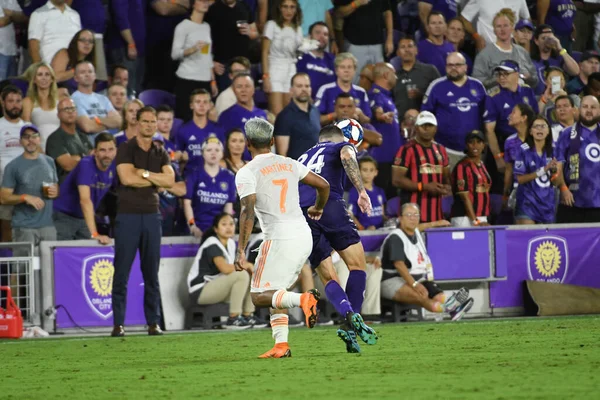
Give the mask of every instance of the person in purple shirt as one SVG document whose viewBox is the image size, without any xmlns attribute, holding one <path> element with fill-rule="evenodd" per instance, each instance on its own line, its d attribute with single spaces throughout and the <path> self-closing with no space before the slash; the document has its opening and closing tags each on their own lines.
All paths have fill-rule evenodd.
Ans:
<svg viewBox="0 0 600 400">
<path fill-rule="evenodd" d="M 299 188 L 300 204 L 313 234 L 313 248 L 309 259 L 311 266 L 319 271 L 319 275 L 325 286 L 325 292 L 329 301 L 333 304 L 340 316 L 344 317 L 346 321 L 337 334 L 346 344 L 347 352 L 360 352 L 360 348 L 356 340 L 356 335 L 369 344 L 375 344 L 377 340 L 375 332 L 364 324 L 359 313 L 362 307 L 366 282 L 366 268 L 364 252 L 356 226 L 348 214 L 344 199 L 343 177 L 347 175 L 359 193 L 358 204 L 361 211 L 367 214 L 371 213 L 371 202 L 360 177 L 355 147 L 344 140 L 343 132 L 336 125 L 328 125 L 320 131 L 319 142 L 297 159 L 315 173 L 326 179 L 330 186 L 330 195 L 321 217 L 318 221 L 310 218 L 307 213 L 308 208 L 313 204 L 316 198 L 316 192 L 312 187 L 301 184 Z M 336 280 L 331 255 L 333 248 L 337 251 L 350 270 L 345 292 Z"/>
<path fill-rule="evenodd" d="M 391 170 L 395 155 L 400 147 L 404 144 L 405 140 L 400 133 L 400 128 L 398 112 L 392 96 L 391 90 L 395 87 L 397 79 L 394 68 L 390 64 L 384 63 L 378 63 L 373 70 L 373 76 L 374 80 L 368 95 L 371 100 L 370 106 L 374 117 L 372 123 L 375 130 L 382 135 L 382 145 L 370 148 L 369 153 L 379 164 L 379 173 L 375 178 L 376 184 L 388 190 L 389 195 L 393 196 L 394 189 L 391 183 Z"/>
<path fill-rule="evenodd" d="M 374 230 L 383 227 L 384 223 L 386 196 L 383 189 L 373 184 L 374 180 L 377 176 L 378 172 L 377 161 L 369 156 L 364 156 L 358 160 L 361 177 L 366 190 L 372 203 L 372 210 L 370 214 L 364 213 L 358 205 L 359 194 L 355 187 L 350 188 L 348 199 L 348 210 L 359 230 Z"/>
<path fill-rule="evenodd" d="M 467 76 L 467 66 L 465 58 L 460 53 L 454 52 L 447 57 L 446 66 L 446 76 L 433 81 L 430 85 L 423 100 L 422 111 L 430 111 L 437 117 L 438 126 L 436 141 L 445 146 L 449 153 L 451 161 L 451 170 L 458 161 L 464 157 L 464 146 L 466 135 L 473 130 L 481 130 L 483 123 L 483 115 L 485 111 L 486 91 L 483 85 L 479 80 Z"/>
<path fill-rule="evenodd" d="M 325 50 L 329 44 L 329 31 L 327 25 L 323 22 L 316 22 L 310 26 L 309 31 L 310 39 L 318 42 L 318 47 L 300 56 L 296 64 L 297 72 L 303 72 L 308 74 L 310 78 L 312 91 L 312 96 L 314 100 L 318 91 L 323 85 L 336 81 L 334 60 L 335 56 Z"/>
<path fill-rule="evenodd" d="M 326 125 L 340 118 L 335 115 L 334 109 L 337 97 L 342 93 L 347 93 L 352 96 L 356 104 L 358 111 L 358 121 L 362 124 L 370 122 L 372 114 L 368 97 L 366 91 L 361 87 L 352 83 L 356 73 L 357 63 L 356 57 L 350 53 L 339 53 L 335 59 L 335 68 L 337 79 L 336 81 L 322 86 L 318 91 L 316 97 L 315 105 L 319 110 L 321 114 L 321 124 Z"/>
<path fill-rule="evenodd" d="M 427 18 L 431 12 L 437 12 L 441 13 L 444 17 L 446 21 L 450 21 L 452 19 L 457 17 L 457 0 L 419 0 L 418 5 L 420 18 L 423 26 L 429 25 L 427 23 Z"/>
<path fill-rule="evenodd" d="M 222 127 L 225 133 L 235 128 L 245 130 L 245 123 L 252 118 L 259 118 L 267 120 L 267 116 L 265 111 L 256 107 L 254 103 L 254 82 L 252 78 L 249 74 L 242 73 L 235 76 L 232 83 L 232 87 L 237 100 L 236 104 L 222 112 L 219 116 L 218 125 Z M 244 160 L 251 160 L 250 152 L 246 149 L 244 155 Z"/>
<path fill-rule="evenodd" d="M 223 157 L 223 143 L 215 137 L 210 137 L 202 144 L 202 154 L 204 161 L 203 168 L 196 169 L 191 176 L 186 177 L 186 193 L 184 199 L 184 213 L 192 235 L 198 238 L 211 226 L 215 216 L 223 212 L 233 214 L 233 204 L 236 198 L 235 175 L 230 171 L 220 166 L 220 162 Z"/>
<path fill-rule="evenodd" d="M 452 44 L 454 48 L 454 51 L 459 52 L 462 54 L 466 61 L 467 65 L 467 75 L 471 75 L 473 71 L 473 59 L 464 49 L 466 33 L 464 23 L 460 18 L 456 17 L 448 21 L 448 25 L 446 35 L 446 40 Z"/>
<path fill-rule="evenodd" d="M 102 0 L 72 0 L 71 7 L 78 12 L 80 16 L 82 29 L 88 29 L 99 34 L 104 34 L 106 30 L 106 11 L 102 2 Z"/>
<path fill-rule="evenodd" d="M 551 67 L 559 67 L 571 76 L 575 76 L 579 74 L 580 70 L 578 63 L 570 56 L 566 49 L 562 47 L 560 40 L 554 34 L 553 26 L 547 25 L 538 25 L 534 32 L 534 45 L 531 52 L 531 57 L 538 74 L 538 83 L 535 89 L 536 95 L 541 95 L 546 88 L 546 76 L 547 70 Z"/>
<path fill-rule="evenodd" d="M 600 222 L 600 160 L 600 131 L 598 122 L 600 118 L 600 105 L 596 96 L 585 96 L 581 101 L 579 122 L 572 126 L 562 131 L 556 144 L 555 153 L 557 161 L 561 164 L 564 175 L 559 173 L 559 183 L 561 198 L 557 213 L 557 223 L 569 223 Z"/>
<path fill-rule="evenodd" d="M 213 136 L 217 138 L 222 142 L 225 140 L 224 130 L 219 125 L 214 123 L 207 118 L 211 107 L 211 97 L 209 92 L 205 89 L 200 88 L 193 91 L 190 97 L 190 106 L 193 112 L 193 118 L 189 121 L 181 126 L 175 136 L 175 140 L 177 152 L 173 156 L 174 161 L 180 163 L 186 163 L 186 175 L 188 170 L 194 170 L 199 168 L 204 164 L 202 156 L 202 145 L 207 138 Z"/>
<path fill-rule="evenodd" d="M 572 0 L 547 0 L 545 1 L 537 1 L 537 24 L 546 24 L 552 26 L 563 48 L 570 52 L 572 44 L 572 34 L 575 28 L 574 24 L 574 20 L 577 9 Z"/>
<path fill-rule="evenodd" d="M 129 74 L 129 81 L 128 90 L 133 91 L 140 92 L 144 74 L 146 47 L 146 35 L 145 0 L 110 0 L 109 7 L 111 24 L 107 30 L 106 46 L 108 50 L 109 64 L 122 64 L 127 67 Z"/>
<path fill-rule="evenodd" d="M 112 240 L 107 236 L 98 234 L 95 219 L 95 212 L 103 198 L 117 182 L 117 176 L 115 166 L 113 162 L 116 156 L 116 143 L 113 135 L 105 132 L 98 135 L 95 139 L 95 151 L 94 156 L 85 156 L 69 174 L 60 186 L 60 195 L 53 203 L 53 218 L 58 240 L 96 239 L 100 244 L 109 244 Z"/>
<path fill-rule="evenodd" d="M 427 39 L 420 41 L 417 46 L 418 50 L 417 58 L 420 62 L 433 65 L 438 69 L 441 76 L 446 72 L 446 59 L 449 54 L 455 51 L 454 46 L 444 38 L 447 30 L 446 20 L 441 12 L 435 11 L 430 13 L 427 19 L 428 35 Z"/>
<path fill-rule="evenodd" d="M 548 120 L 542 117 L 537 117 L 532 123 L 525 143 L 520 146 L 514 164 L 514 175 L 519 185 L 516 194 L 515 219 L 517 224 L 553 223 L 555 215 L 555 189 L 551 183 L 557 182 L 556 177 L 552 182 L 552 176 L 557 173 L 558 162 L 553 157 L 553 149 L 551 129 Z"/>
</svg>

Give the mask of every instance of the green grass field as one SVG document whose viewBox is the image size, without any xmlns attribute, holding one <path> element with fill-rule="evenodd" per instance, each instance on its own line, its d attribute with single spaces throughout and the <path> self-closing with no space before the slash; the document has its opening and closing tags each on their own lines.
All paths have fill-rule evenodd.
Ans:
<svg viewBox="0 0 600 400">
<path fill-rule="evenodd" d="M 600 317 L 572 317 L 545 319 L 518 319 L 453 323 L 424 323 L 376 325 L 381 338 L 376 346 L 363 345 L 361 354 L 347 354 L 333 327 L 313 329 L 295 328 L 289 333 L 294 358 L 260 360 L 255 357 L 273 346 L 269 330 L 262 329 L 240 332 L 169 334 L 162 337 L 132 336 L 121 339 L 102 337 L 0 341 L 2 368 L 0 398 L 21 399 L 185 399 L 196 398 L 225 399 L 352 399 L 589 399 L 599 395 L 600 383 Z"/>
</svg>

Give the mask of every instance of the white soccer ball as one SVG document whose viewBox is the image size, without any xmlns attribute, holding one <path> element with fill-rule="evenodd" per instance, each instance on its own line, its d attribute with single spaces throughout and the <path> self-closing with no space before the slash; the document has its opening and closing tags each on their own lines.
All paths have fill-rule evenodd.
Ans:
<svg viewBox="0 0 600 400">
<path fill-rule="evenodd" d="M 358 147 L 362 143 L 364 135 L 363 129 L 359 122 L 353 119 L 343 119 L 345 120 L 338 121 L 335 125 L 342 130 L 346 142 L 348 142 Z"/>
</svg>

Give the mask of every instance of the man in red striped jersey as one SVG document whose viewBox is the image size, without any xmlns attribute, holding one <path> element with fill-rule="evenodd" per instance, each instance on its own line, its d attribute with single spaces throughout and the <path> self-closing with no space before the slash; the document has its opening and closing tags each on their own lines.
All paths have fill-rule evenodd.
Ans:
<svg viewBox="0 0 600 400">
<path fill-rule="evenodd" d="M 392 171 L 392 184 L 401 190 L 400 197 L 401 204 L 412 202 L 420 206 L 421 212 L 421 222 L 431 222 L 443 219 L 442 206 L 442 197 L 451 194 L 449 162 L 445 146 L 435 143 L 433 139 L 437 131 L 437 119 L 431 112 L 423 111 L 418 115 L 415 125 L 416 134 L 414 139 L 409 141 L 398 150 Z"/>
<path fill-rule="evenodd" d="M 485 138 L 482 132 L 478 130 L 474 130 L 466 135 L 466 156 L 458 162 L 452 173 L 452 181 L 454 196 L 454 201 L 452 209 L 452 226 L 459 227 L 481 226 L 488 225 L 488 217 L 490 214 L 490 196 L 491 178 L 481 158 L 485 147 Z"/>
</svg>

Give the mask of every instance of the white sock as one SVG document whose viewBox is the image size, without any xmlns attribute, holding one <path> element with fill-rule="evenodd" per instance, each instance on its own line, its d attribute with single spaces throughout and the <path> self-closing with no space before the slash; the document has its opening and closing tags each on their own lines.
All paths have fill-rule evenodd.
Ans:
<svg viewBox="0 0 600 400">
<path fill-rule="evenodd" d="M 301 306 L 300 305 L 300 301 L 301 295 L 300 293 L 288 292 L 286 290 L 280 289 L 273 294 L 272 301 L 272 307 L 276 309 L 287 309 Z"/>
<path fill-rule="evenodd" d="M 287 343 L 289 330 L 288 323 L 289 317 L 285 314 L 272 314 L 270 317 L 270 321 L 272 329 L 272 336 L 274 339 L 276 344 L 281 343 Z"/>
</svg>

